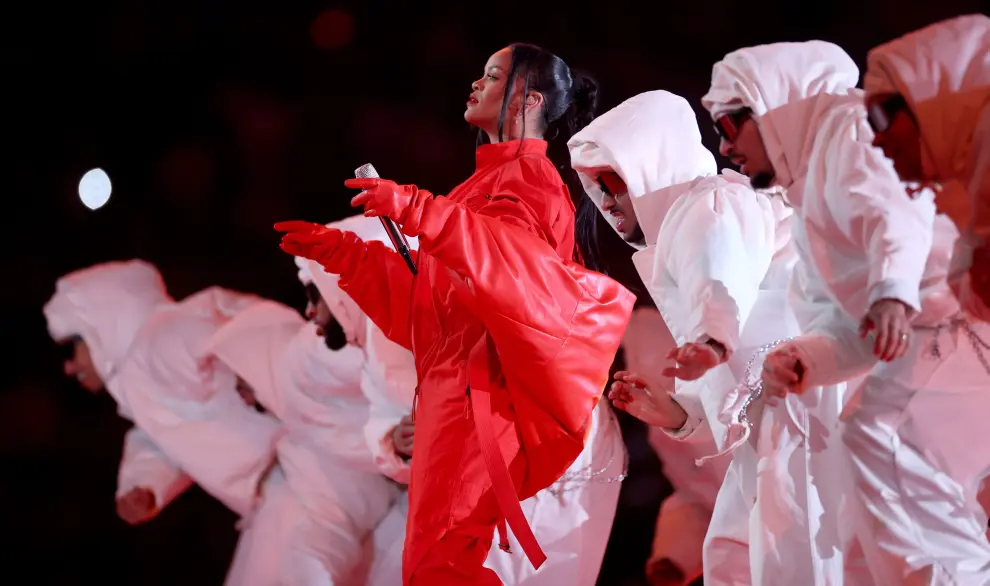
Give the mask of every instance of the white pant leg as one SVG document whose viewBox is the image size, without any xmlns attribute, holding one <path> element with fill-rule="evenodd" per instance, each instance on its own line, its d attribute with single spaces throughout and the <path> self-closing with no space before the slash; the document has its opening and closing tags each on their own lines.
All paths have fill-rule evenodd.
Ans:
<svg viewBox="0 0 990 586">
<path fill-rule="evenodd" d="M 674 488 L 674 492 L 662 503 L 658 516 L 651 555 L 647 563 L 647 568 L 664 560 L 671 562 L 685 575 L 685 585 L 702 575 L 702 555 L 705 537 L 710 523 L 717 495 L 722 485 L 731 457 L 727 455 L 698 466 L 695 460 L 718 451 L 713 440 L 697 443 L 692 439 L 678 440 L 671 437 L 661 429 L 652 427 L 649 431 L 649 442 L 662 463 L 664 475 Z"/>
<path fill-rule="evenodd" d="M 620 430 L 609 405 L 603 401 L 595 411 L 592 430 L 585 449 L 561 479 L 551 487 L 522 502 L 521 507 L 548 559 L 535 571 L 510 531 L 509 539 L 511 554 L 499 550 L 497 535 L 484 566 L 496 571 L 505 586 L 595 586 L 614 519 L 621 483 L 616 481 L 625 471 L 626 453 Z M 594 474 L 590 480 L 580 480 L 590 472 Z"/>
<path fill-rule="evenodd" d="M 266 481 L 263 499 L 258 507 L 245 522 L 225 583 L 226 586 L 287 586 L 280 575 L 280 569 L 288 550 L 288 534 L 294 525 L 305 518 L 305 514 L 285 480 L 281 470 L 276 467 Z"/>
<path fill-rule="evenodd" d="M 790 586 L 795 584 L 824 586 L 841 583 L 842 569 L 841 550 L 836 547 L 830 560 L 821 559 L 815 542 L 833 537 L 833 514 L 826 515 L 815 482 L 842 482 L 841 477 L 814 477 L 813 469 L 817 459 L 827 455 L 827 444 L 838 418 L 840 402 L 821 404 L 822 389 L 808 389 L 805 395 L 789 397 L 772 408 L 762 406 L 761 423 L 757 431 L 756 496 L 750 520 L 750 561 L 753 584 L 764 586 Z"/>
<path fill-rule="evenodd" d="M 399 494 L 394 505 L 375 529 L 373 535 L 373 559 L 366 586 L 400 586 L 402 582 L 402 554 L 404 546 L 408 509 L 408 493 L 404 491 Z"/>
<path fill-rule="evenodd" d="M 353 471 L 342 467 L 334 477 L 333 486 L 328 486 L 316 497 L 310 493 L 305 500 L 305 516 L 290 527 L 288 555 L 284 556 L 281 570 L 287 586 L 362 586 L 366 584 L 372 561 L 374 545 L 372 534 L 376 527 L 389 511 L 398 491 L 394 483 L 380 475 Z"/>
<path fill-rule="evenodd" d="M 836 423 L 842 401 L 841 388 L 811 389 L 802 397 L 791 397 L 771 409 L 755 403 L 750 415 L 761 422 L 751 439 L 733 452 L 733 461 L 719 494 L 705 546 L 705 584 L 780 586 L 793 584 L 831 586 L 842 584 L 848 576 L 862 576 L 846 568 L 846 554 L 851 546 L 851 531 L 841 531 L 843 487 L 848 484 L 842 458 L 842 447 L 836 437 Z M 852 586 L 870 586 L 868 581 L 849 582 Z"/>
<path fill-rule="evenodd" d="M 749 556 L 750 544 L 750 517 L 755 497 L 755 455 L 750 444 L 746 443 L 735 450 L 721 489 L 719 490 L 708 531 L 705 538 L 703 553 L 704 583 L 708 586 L 748 586 L 752 584 Z"/>
<path fill-rule="evenodd" d="M 842 436 L 850 456 L 860 540 L 877 584 L 981 586 L 990 583 L 990 545 L 986 537 L 985 515 L 977 509 L 976 494 L 990 465 L 990 442 L 983 441 L 990 416 L 990 380 L 964 330 L 945 331 L 937 338 L 942 358 L 936 361 L 930 354 L 932 334 L 919 329 L 907 356 L 893 363 L 881 365 L 866 379 L 846 416 Z M 982 339 L 990 341 L 990 327 L 984 324 L 974 326 Z"/>
</svg>

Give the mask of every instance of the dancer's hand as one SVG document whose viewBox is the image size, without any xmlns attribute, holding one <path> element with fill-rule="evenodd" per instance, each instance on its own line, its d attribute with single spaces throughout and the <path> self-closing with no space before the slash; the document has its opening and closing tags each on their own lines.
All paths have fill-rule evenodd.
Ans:
<svg viewBox="0 0 990 586">
<path fill-rule="evenodd" d="M 156 502 L 156 497 L 151 489 L 144 487 L 135 487 L 128 492 L 116 498 L 116 511 L 119 517 L 130 525 L 137 525 L 153 519 L 159 512 Z"/>
<path fill-rule="evenodd" d="M 674 430 L 681 429 L 687 421 L 687 414 L 681 406 L 675 401 L 667 390 L 663 389 L 654 390 L 649 388 L 648 384 L 641 376 L 625 371 L 620 371 L 615 374 L 615 380 L 612 385 L 608 396 L 615 407 L 626 412 L 649 425 Z"/>
<path fill-rule="evenodd" d="M 413 453 L 414 435 L 415 427 L 411 416 L 406 416 L 401 419 L 399 424 L 392 429 L 391 436 L 396 453 L 407 458 L 412 457 Z"/>
<path fill-rule="evenodd" d="M 893 299 L 882 299 L 875 302 L 861 322 L 860 327 L 860 334 L 864 339 L 871 333 L 875 333 L 874 350 L 874 355 L 878 358 L 885 361 L 892 361 L 904 355 L 909 347 L 911 334 L 910 310 L 903 302 Z"/>
<path fill-rule="evenodd" d="M 785 344 L 768 353 L 764 360 L 762 374 L 763 392 L 765 397 L 772 406 L 775 402 L 774 397 L 784 397 L 789 393 L 796 393 L 800 394 L 803 390 L 802 382 L 804 371 L 804 367 L 799 358 L 796 348 L 789 344 Z"/>
<path fill-rule="evenodd" d="M 652 560 L 647 563 L 646 572 L 647 581 L 652 586 L 680 586 L 688 582 L 684 574 L 676 564 L 667 558 L 656 560 Z"/>
<path fill-rule="evenodd" d="M 380 216 L 388 217 L 401 225 L 410 204 L 415 188 L 411 186 L 399 185 L 392 181 L 375 178 L 368 178 L 364 179 L 350 179 L 345 182 L 345 187 L 364 190 L 351 200 L 351 205 L 355 207 L 364 206 L 364 215 L 369 217 Z"/>
<path fill-rule="evenodd" d="M 681 379 L 690 381 L 699 379 L 709 370 L 722 363 L 725 355 L 720 355 L 712 344 L 706 343 L 693 342 L 674 349 L 667 355 L 667 359 L 675 361 L 675 366 L 667 367 L 662 370 L 663 376 Z"/>
</svg>

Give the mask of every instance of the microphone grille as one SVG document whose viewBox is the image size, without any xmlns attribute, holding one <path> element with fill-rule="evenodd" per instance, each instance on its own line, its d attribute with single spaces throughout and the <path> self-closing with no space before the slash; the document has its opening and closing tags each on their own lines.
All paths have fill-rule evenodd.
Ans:
<svg viewBox="0 0 990 586">
<path fill-rule="evenodd" d="M 355 177 L 359 179 L 370 178 L 378 178 L 380 177 L 378 173 L 372 164 L 368 163 L 361 166 L 355 170 Z"/>
</svg>

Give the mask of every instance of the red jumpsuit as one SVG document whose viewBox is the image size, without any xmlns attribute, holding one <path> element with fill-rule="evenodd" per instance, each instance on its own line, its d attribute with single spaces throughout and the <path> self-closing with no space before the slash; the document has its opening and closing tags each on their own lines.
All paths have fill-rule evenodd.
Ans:
<svg viewBox="0 0 990 586">
<path fill-rule="evenodd" d="M 438 586 L 461 584 L 476 586 L 501 584 L 495 573 L 483 567 L 501 514 L 481 451 L 468 392 L 468 356 L 485 334 L 486 327 L 465 300 L 476 288 L 487 287 L 514 299 L 534 299 L 537 315 L 574 312 L 572 307 L 546 307 L 554 303 L 552 293 L 537 300 L 529 292 L 554 272 L 544 271 L 539 259 L 553 255 L 570 260 L 574 249 L 574 207 L 559 174 L 546 155 L 547 143 L 538 139 L 483 145 L 477 151 L 475 173 L 444 198 L 419 190 L 402 225 L 403 233 L 419 237 L 418 273 L 415 279 L 398 255 L 377 242 L 365 244 L 354 238 L 346 239 L 337 254 L 353 258 L 341 273 L 340 285 L 393 341 L 414 351 L 419 380 L 414 411 L 416 430 L 403 567 L 404 584 Z M 490 379 L 493 430 L 520 499 L 531 495 L 519 490 L 527 475 L 526 461 L 520 449 L 520 436 L 532 422 L 519 425 L 503 374 Z M 498 370 L 498 355 L 489 350 L 490 362 Z M 574 459 L 560 463 L 560 472 Z M 582 404 L 575 411 L 589 410 Z"/>
</svg>

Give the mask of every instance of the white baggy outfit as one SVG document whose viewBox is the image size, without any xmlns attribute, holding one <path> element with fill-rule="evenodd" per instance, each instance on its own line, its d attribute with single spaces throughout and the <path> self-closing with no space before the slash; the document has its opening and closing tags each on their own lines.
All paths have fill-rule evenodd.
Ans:
<svg viewBox="0 0 990 586">
<path fill-rule="evenodd" d="M 226 367 L 218 367 L 208 350 L 213 334 L 231 319 L 259 302 L 259 298 L 213 287 L 175 303 L 168 296 L 157 270 L 140 260 L 127 263 L 107 263 L 70 274 L 58 282 L 55 294 L 44 310 L 54 339 L 80 335 L 89 347 L 100 376 L 117 403 L 121 415 L 134 421 L 136 429 L 129 432 L 122 465 L 120 495 L 133 486 L 149 486 L 155 493 L 161 508 L 192 480 L 243 518 L 250 518 L 258 504 L 259 483 L 275 456 L 276 445 L 284 433 L 278 420 L 249 408 L 235 392 L 235 379 Z"/>
<path fill-rule="evenodd" d="M 376 471 L 361 432 L 368 415 L 368 404 L 361 394 L 359 385 L 363 355 L 351 345 L 336 351 L 329 350 L 314 328 L 294 310 L 274 302 L 262 302 L 237 316 L 215 334 L 209 346 L 214 356 L 253 388 L 259 402 L 281 421 L 286 431 L 277 444 L 278 466 L 265 484 L 261 505 L 246 521 L 227 585 L 298 586 L 364 585 L 371 560 L 370 535 L 393 503 L 398 489 Z"/>
<path fill-rule="evenodd" d="M 943 21 L 913 32 L 873 49 L 868 56 L 868 70 L 864 78 L 864 88 L 870 94 L 900 94 L 905 98 L 920 131 L 922 163 L 927 173 L 942 180 L 936 200 L 941 211 L 953 218 L 962 234 L 953 265 L 961 271 L 969 267 L 973 248 L 990 243 L 990 17 L 983 15 L 966 15 Z M 990 320 L 990 309 L 971 297 L 968 282 L 963 278 L 956 284 L 963 306 L 984 321 Z"/>
<path fill-rule="evenodd" d="M 144 261 L 134 260 L 125 262 L 108 262 L 72 273 L 58 280 L 55 293 L 44 309 L 49 331 L 56 341 L 63 342 L 73 336 L 80 336 L 88 347 L 96 371 L 104 382 L 111 380 L 124 361 L 138 332 L 157 307 L 173 303 L 156 268 Z M 162 509 L 192 485 L 193 481 L 140 427 L 134 427 L 126 434 L 118 476 L 117 497 L 123 496 L 135 488 L 148 488 L 155 494 L 157 508 Z M 133 420 L 126 407 L 118 401 L 118 412 L 127 419 Z"/>
<path fill-rule="evenodd" d="M 814 96 L 845 95 L 858 81 L 858 70 L 844 50 L 828 42 L 812 41 L 804 43 L 779 43 L 734 51 L 714 66 L 711 88 L 701 101 L 714 118 L 743 107 L 751 109 L 773 165 L 778 186 L 785 188 L 787 201 L 796 208 L 792 221 L 792 241 L 802 259 L 808 258 L 801 204 L 803 191 L 815 187 L 806 182 L 807 161 L 802 158 L 816 139 L 818 124 L 832 106 L 827 97 L 815 102 Z M 797 504 L 803 501 L 804 529 L 800 540 L 790 540 L 793 552 L 805 551 L 801 557 L 784 553 L 769 540 L 765 544 L 775 554 L 767 556 L 759 573 L 754 566 L 753 583 L 830 585 L 845 583 L 856 586 L 871 584 L 857 544 L 843 519 L 844 462 L 843 449 L 837 438 L 839 415 L 848 397 L 849 381 L 865 373 L 871 363 L 850 363 L 845 371 L 834 370 L 830 379 L 814 382 L 808 378 L 802 395 L 786 397 L 787 410 L 798 413 L 790 407 L 803 404 L 807 416 L 791 418 L 798 437 L 804 436 L 809 456 L 801 461 L 792 458 L 790 465 L 802 468 L 807 482 L 795 492 Z M 789 301 L 803 333 L 814 333 L 829 324 L 839 312 L 824 291 L 818 278 L 803 259 L 793 270 Z M 854 354 L 865 345 L 858 337 L 850 342 Z M 923 227 L 921 261 L 923 265 L 926 235 Z M 777 124 L 764 122 L 771 109 Z M 750 556 L 751 565 L 761 561 L 755 554 Z M 781 479 L 786 479 L 787 469 L 778 472 Z"/>
<path fill-rule="evenodd" d="M 878 580 L 895 580 L 905 584 L 990 584 L 990 547 L 984 535 L 988 519 L 975 497 L 990 470 L 990 451 L 980 439 L 990 416 L 990 375 L 987 371 L 988 348 L 978 340 L 990 341 L 987 308 L 971 297 L 965 277 L 955 287 L 966 311 L 938 330 L 916 329 L 911 355 L 900 361 L 876 368 L 862 390 L 862 406 L 849 414 L 845 438 L 854 452 L 854 472 L 866 519 L 863 531 L 875 530 L 875 547 L 867 550 L 872 568 Z M 863 83 L 869 93 L 898 92 L 906 98 L 920 131 L 922 160 L 928 171 L 946 180 L 937 199 L 952 212 L 965 234 L 953 260 L 953 272 L 967 269 L 972 245 L 985 244 L 990 228 L 990 17 L 972 14 L 937 23 L 876 48 L 868 54 L 869 71 Z M 938 229 L 932 255 L 940 253 Z M 927 321 L 936 322 L 939 313 L 932 312 Z M 930 356 L 937 346 L 939 360 Z"/>
<path fill-rule="evenodd" d="M 609 537 L 617 503 L 621 479 L 625 475 L 626 451 L 618 425 L 608 405 L 603 402 L 594 412 L 589 439 L 582 453 L 559 481 L 520 504 L 548 558 L 539 570 L 534 570 L 513 536 L 509 536 L 511 553 L 502 552 L 494 542 L 485 566 L 494 570 L 506 586 L 532 586 L 566 584 L 591 586 L 595 583 Z M 384 335 L 337 286 L 338 276 L 328 274 L 316 263 L 310 262 L 307 267 L 310 277 L 300 272 L 301 279 L 311 278 L 352 341 L 366 350 L 366 365 L 361 387 L 371 403 L 371 415 L 365 427 L 365 436 L 380 471 L 398 482 L 408 483 L 410 466 L 416 457 L 408 462 L 396 454 L 390 431 L 410 412 L 417 382 L 412 353 L 386 339 Z M 376 584 L 401 584 L 401 557 L 407 504 L 404 493 L 376 532 L 375 547 L 380 556 L 371 571 Z M 389 242 L 378 218 L 355 216 L 327 226 L 356 233 L 363 240 Z M 396 527 L 402 527 L 403 534 L 394 535 Z M 415 239 L 410 239 L 410 247 L 415 249 Z"/>
<path fill-rule="evenodd" d="M 705 584 L 828 584 L 829 562 L 814 549 L 821 521 L 815 466 L 825 466 L 809 430 L 827 427 L 837 419 L 839 403 L 822 407 L 820 391 L 788 399 L 772 409 L 757 400 L 749 407 L 746 368 L 760 348 L 799 333 L 787 301 L 788 282 L 797 257 L 790 241 L 790 211 L 779 196 L 754 192 L 744 177 L 731 172 L 716 177 L 713 157 L 702 145 L 692 109 L 683 100 L 661 91 L 638 96 L 599 118 L 573 140 L 586 135 L 607 146 L 590 155 L 572 147 L 574 167 L 587 176 L 586 191 L 594 198 L 601 196 L 594 183 L 595 169 L 613 169 L 624 178 L 649 247 L 632 258 L 679 346 L 709 336 L 724 344 L 731 354 L 729 361 L 694 382 L 678 381 L 675 397 L 689 415 L 685 427 L 671 434 L 688 440 L 699 427 L 709 427 L 720 452 L 733 451 L 733 458 L 718 496 L 704 549 Z M 679 171 L 682 176 L 645 184 L 642 177 Z M 755 422 L 752 435 L 747 420 Z"/>
<path fill-rule="evenodd" d="M 831 302 L 831 313 L 820 314 L 808 334 L 792 342 L 805 366 L 806 385 L 822 384 L 870 370 L 847 406 L 841 435 L 854 480 L 848 506 L 876 584 L 983 584 L 990 577 L 986 523 L 976 501 L 978 482 L 990 461 L 990 452 L 973 443 L 954 440 L 977 432 L 990 408 L 984 389 L 989 377 L 967 336 L 969 328 L 956 320 L 963 317 L 946 281 L 952 249 L 958 233 L 946 217 L 935 217 L 930 193 L 911 201 L 888 160 L 871 144 L 873 137 L 865 118 L 864 93 L 853 89 L 844 95 L 823 93 L 768 110 L 759 120 L 763 137 L 782 184 L 794 183 L 787 193 L 796 210 L 795 240 L 803 258 L 804 289 Z M 894 298 L 917 310 L 914 339 L 906 356 L 891 363 L 875 363 L 870 342 L 858 339 L 857 324 L 874 302 Z M 784 128 L 805 138 L 789 144 L 782 139 Z M 777 64 L 782 55 L 753 55 L 754 60 Z M 765 89 L 773 75 L 758 69 L 755 76 Z M 723 84 L 752 87 L 755 82 L 735 78 Z M 961 432 L 946 434 L 946 424 Z M 933 360 L 933 349 L 943 357 Z M 972 329 L 985 336 L 980 326 Z"/>
<path fill-rule="evenodd" d="M 338 286 L 339 276 L 326 273 L 317 262 L 296 257 L 300 280 L 304 285 L 314 283 L 344 333 L 350 349 L 360 357 L 352 362 L 359 368 L 357 388 L 368 409 L 367 416 L 360 420 L 360 429 L 356 431 L 380 480 L 392 479 L 396 492 L 396 498 L 373 532 L 371 543 L 372 558 L 366 582 L 368 586 L 398 586 L 401 582 L 401 568 L 408 504 L 409 463 L 396 453 L 390 432 L 410 411 L 417 380 L 412 352 L 387 339 L 384 334 Z M 352 232 L 365 241 L 377 240 L 387 244 L 389 240 L 379 219 L 357 215 L 326 226 Z M 408 238 L 410 250 L 417 250 L 417 238 Z"/>
</svg>

